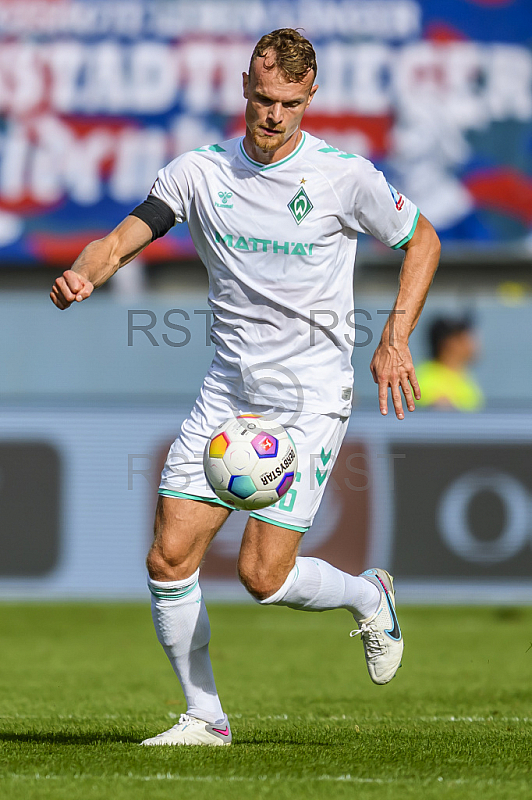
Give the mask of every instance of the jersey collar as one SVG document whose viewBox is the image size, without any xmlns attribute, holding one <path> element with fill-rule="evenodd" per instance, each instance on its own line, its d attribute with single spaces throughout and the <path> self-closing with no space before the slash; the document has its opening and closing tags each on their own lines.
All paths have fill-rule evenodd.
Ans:
<svg viewBox="0 0 532 800">
<path fill-rule="evenodd" d="M 246 162 L 261 171 L 270 170 L 282 166 L 292 159 L 301 151 L 306 139 L 306 133 L 302 131 L 302 137 L 300 143 L 293 152 L 283 159 L 274 163 L 265 165 L 250 158 L 243 147 L 244 136 L 240 141 L 239 147 L 241 155 Z"/>
</svg>

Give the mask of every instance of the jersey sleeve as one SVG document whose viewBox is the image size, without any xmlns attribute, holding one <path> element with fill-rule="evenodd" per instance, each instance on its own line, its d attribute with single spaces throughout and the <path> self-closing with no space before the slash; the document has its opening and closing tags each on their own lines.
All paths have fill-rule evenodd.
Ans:
<svg viewBox="0 0 532 800">
<path fill-rule="evenodd" d="M 346 227 L 356 231 L 370 234 L 389 247 L 396 249 L 407 243 L 414 233 L 419 215 L 419 210 L 414 204 L 387 182 L 385 177 L 369 160 L 358 157 L 352 169 L 347 169 L 338 185 L 340 198 L 344 209 Z"/>
<path fill-rule="evenodd" d="M 187 157 L 187 153 L 175 159 L 159 171 L 157 177 L 149 194 L 161 200 L 174 211 L 176 223 L 184 222 L 188 217 L 193 192 L 191 176 Z"/>
</svg>

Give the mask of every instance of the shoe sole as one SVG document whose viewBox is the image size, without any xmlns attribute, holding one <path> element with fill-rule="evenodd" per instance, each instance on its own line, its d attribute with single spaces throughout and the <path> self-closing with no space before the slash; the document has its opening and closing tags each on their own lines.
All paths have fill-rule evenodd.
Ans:
<svg viewBox="0 0 532 800">
<path fill-rule="evenodd" d="M 231 742 L 220 741 L 216 742 L 186 742 L 178 741 L 152 742 L 146 742 L 142 741 L 138 746 L 153 747 L 202 747 L 225 746 L 230 746 Z"/>
</svg>

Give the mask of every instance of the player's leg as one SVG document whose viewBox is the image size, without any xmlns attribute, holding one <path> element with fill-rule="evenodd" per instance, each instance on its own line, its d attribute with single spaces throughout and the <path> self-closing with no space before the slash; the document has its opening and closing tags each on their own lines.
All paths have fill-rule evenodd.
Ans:
<svg viewBox="0 0 532 800">
<path fill-rule="evenodd" d="M 154 531 L 154 539 L 147 557 L 148 572 L 152 581 L 167 582 L 183 581 L 197 571 L 210 543 L 231 512 L 228 508 L 213 502 L 195 500 L 188 498 L 161 495 L 158 498 L 155 516 Z"/>
<path fill-rule="evenodd" d="M 203 452 L 212 430 L 232 414 L 231 398 L 211 391 L 204 384 L 189 417 L 183 423 L 180 434 L 171 447 L 162 473 L 156 517 L 154 542 L 148 556 L 149 586 L 152 596 L 152 613 L 157 634 L 181 683 L 187 702 L 187 719 L 162 734 L 142 744 L 228 744 L 231 739 L 230 730 L 216 691 L 208 649 L 210 626 L 199 583 L 199 567 L 208 545 L 231 511 L 218 499 L 206 481 L 202 462 Z"/>
<path fill-rule="evenodd" d="M 178 724 L 159 735 L 144 741 L 143 745 L 184 744 L 229 744 L 231 740 L 230 729 L 218 696 L 209 655 L 210 626 L 207 612 L 199 584 L 199 566 L 209 544 L 230 512 L 221 505 L 176 497 L 160 496 L 156 513 L 154 541 L 147 559 L 149 575 L 148 583 L 152 596 L 152 614 L 157 635 L 181 684 L 187 703 L 187 715 L 182 715 Z"/>
<path fill-rule="evenodd" d="M 403 646 L 400 630 L 395 612 L 393 581 L 385 570 L 376 569 L 368 570 L 360 576 L 353 576 L 318 558 L 296 556 L 302 533 L 250 517 L 243 538 L 238 565 L 240 580 L 261 605 L 283 605 L 298 610 L 319 612 L 343 607 L 352 614 L 360 627 L 350 635 L 362 634 L 369 675 L 375 683 L 386 684 L 393 678 L 401 662 Z"/>
<path fill-rule="evenodd" d="M 376 569 L 368 570 L 360 576 L 353 576 L 320 559 L 297 557 L 297 544 L 301 536 L 310 526 L 317 511 L 345 434 L 347 420 L 334 415 L 319 415 L 302 413 L 289 430 L 298 450 L 299 471 L 288 493 L 274 506 L 252 513 L 243 541 L 240 569 L 243 582 L 260 603 L 286 605 L 296 609 L 311 611 L 345 608 L 354 616 L 359 628 L 350 635 L 361 634 L 370 678 L 376 683 L 387 683 L 395 674 L 402 659 L 403 641 L 395 612 L 393 582 L 385 570 Z M 285 527 L 282 536 L 271 530 L 274 525 Z M 267 523 L 268 528 L 254 526 L 254 522 Z"/>
<path fill-rule="evenodd" d="M 348 609 L 359 621 L 376 612 L 380 596 L 378 589 L 366 580 L 345 573 L 320 559 L 296 557 L 301 537 L 310 526 L 318 508 L 343 440 L 347 426 L 347 419 L 334 415 L 319 415 L 301 412 L 288 428 L 298 451 L 298 474 L 287 494 L 275 505 L 251 514 L 243 537 L 239 561 L 239 573 L 242 581 L 254 597 L 264 603 L 280 603 L 300 609 L 319 611 L 343 607 Z M 284 415 L 279 414 L 279 423 L 286 422 Z"/>
<path fill-rule="evenodd" d="M 363 578 L 346 573 L 320 559 L 297 556 L 302 533 L 254 518 L 250 517 L 243 536 L 238 563 L 239 576 L 248 591 L 262 604 L 272 604 L 285 605 L 299 610 L 318 611 L 346 608 L 357 619 L 362 619 L 376 612 L 381 594 L 374 585 Z"/>
</svg>

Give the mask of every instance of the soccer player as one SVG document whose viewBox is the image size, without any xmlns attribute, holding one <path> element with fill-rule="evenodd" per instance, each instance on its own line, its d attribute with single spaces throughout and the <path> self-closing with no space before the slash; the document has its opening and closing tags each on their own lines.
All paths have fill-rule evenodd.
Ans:
<svg viewBox="0 0 532 800">
<path fill-rule="evenodd" d="M 388 246 L 405 250 L 397 299 L 371 363 L 382 415 L 387 414 L 389 388 L 397 418 L 404 419 L 402 395 L 410 412 L 420 394 L 407 342 L 422 309 L 439 257 L 439 240 L 430 223 L 366 159 L 342 152 L 301 130 L 302 119 L 318 88 L 316 57 L 311 43 L 292 28 L 264 35 L 253 51 L 248 74 L 243 74 L 246 136 L 184 153 L 160 171 L 148 198 L 106 237 L 87 245 L 71 268 L 55 281 L 50 298 L 60 310 L 89 297 L 93 290 L 175 224 L 187 220 L 195 246 L 210 275 L 209 303 L 213 313 L 212 338 L 217 350 L 195 405 L 170 451 L 162 474 L 153 545 L 147 559 L 155 632 L 180 680 L 188 710 L 172 728 L 144 741 L 144 745 L 228 745 L 231 741 L 230 726 L 217 692 L 208 651 L 210 626 L 199 583 L 199 568 L 208 546 L 230 513 L 209 487 L 202 468 L 202 453 L 212 430 L 235 412 L 273 414 L 289 431 L 297 447 L 301 474 L 291 499 L 250 514 L 241 545 L 237 568 L 242 583 L 261 605 L 277 604 L 312 612 L 344 607 L 353 616 L 362 639 L 370 678 L 377 684 L 389 683 L 401 663 L 403 641 L 396 615 L 392 579 L 384 569 L 369 569 L 359 577 L 348 574 L 319 559 L 297 557 L 301 537 L 311 524 L 346 431 L 352 396 L 353 271 L 358 232 L 370 233 Z"/>
</svg>

